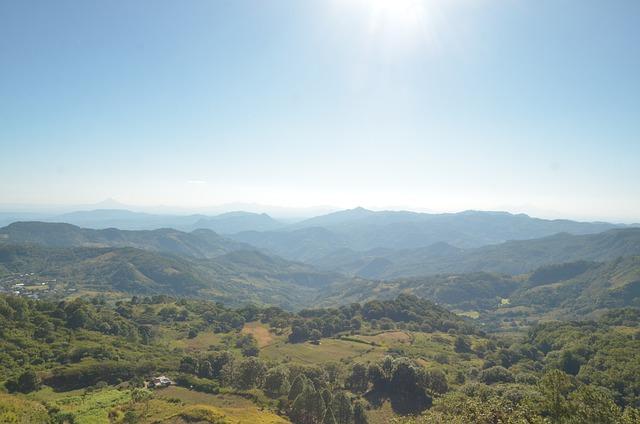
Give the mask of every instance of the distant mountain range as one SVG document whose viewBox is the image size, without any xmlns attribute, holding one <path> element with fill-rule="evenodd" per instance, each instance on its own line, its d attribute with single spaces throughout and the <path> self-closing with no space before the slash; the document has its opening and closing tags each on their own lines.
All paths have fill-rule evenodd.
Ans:
<svg viewBox="0 0 640 424">
<path fill-rule="evenodd" d="M 527 272 L 535 267 L 564 260 L 588 259 L 599 260 L 598 251 L 569 254 L 576 249 L 596 249 L 589 246 L 597 239 L 579 237 L 616 229 L 626 229 L 630 226 L 598 222 L 589 223 L 564 220 L 547 220 L 500 212 L 469 211 L 449 214 L 431 214 L 402 211 L 374 211 L 358 208 L 328 214 L 286 225 L 265 214 L 234 212 L 213 216 L 196 215 L 182 216 L 157 215 L 121 210 L 100 210 L 68 213 L 55 219 L 88 227 L 107 227 L 101 230 L 74 227 L 67 224 L 54 224 L 40 228 L 37 223 L 14 223 L 0 230 L 0 243 L 3 237 L 17 243 L 34 242 L 53 247 L 132 247 L 203 258 L 210 257 L 251 246 L 289 260 L 305 262 L 326 270 L 337 271 L 366 278 L 392 278 L 450 272 L 493 271 L 511 273 Z M 122 229 L 130 227 L 158 228 L 162 224 L 163 228 L 143 231 Z M 552 238 L 529 244 L 520 242 L 550 237 Z"/>
<path fill-rule="evenodd" d="M 212 230 L 222 234 L 232 234 L 247 231 L 270 231 L 285 227 L 285 225 L 266 214 L 258 214 L 246 212 L 230 212 L 219 215 L 210 217 L 202 217 L 190 226 L 196 229 L 204 228 Z"/>
<path fill-rule="evenodd" d="M 304 220 L 291 224 L 277 220 L 266 214 L 241 211 L 228 212 L 216 215 L 195 214 L 187 215 L 138 212 L 120 208 L 107 208 L 119 204 L 112 202 L 102 203 L 99 209 L 83 210 L 60 214 L 0 212 L 0 225 L 6 225 L 18 221 L 39 221 L 68 223 L 82 227 L 96 229 L 113 228 L 133 230 L 167 228 L 189 231 L 200 228 L 210 229 L 222 234 L 233 234 L 245 232 L 294 232 L 301 229 L 323 228 L 335 234 L 351 249 L 360 250 L 382 247 L 397 249 L 422 247 L 441 241 L 463 248 L 476 247 L 511 240 L 537 238 L 561 232 L 576 234 L 588 234 L 625 226 L 601 222 L 581 222 L 566 220 L 549 220 L 533 218 L 523 214 L 512 214 L 504 212 L 470 211 L 455 213 L 434 214 L 405 211 L 373 211 L 361 208 L 340 211 Z M 251 237 L 258 241 L 260 237 L 250 234 L 237 237 Z"/>
<path fill-rule="evenodd" d="M 144 230 L 136 231 L 111 228 L 100 230 L 81 228 L 72 224 L 36 222 L 17 222 L 0 229 L 0 244 L 19 244 L 30 243 L 48 247 L 132 247 L 146 250 L 198 258 L 208 258 L 218 256 L 236 250 L 254 249 L 245 244 L 225 238 L 210 230 L 204 229 L 195 230 L 189 233 L 171 229 Z"/>
<path fill-rule="evenodd" d="M 404 255 L 406 250 L 425 249 L 440 256 L 439 248 L 448 250 L 467 249 L 498 244 L 511 240 L 529 240 L 564 233 L 578 235 L 599 233 L 608 230 L 628 226 L 599 222 L 588 223 L 565 220 L 544 220 L 521 214 L 515 215 L 504 212 L 489 212 L 471 211 L 449 214 L 431 214 L 402 211 L 374 211 L 358 208 L 333 213 L 303 221 L 276 231 L 252 231 L 229 235 L 233 239 L 266 249 L 285 258 L 323 265 L 353 261 L 358 257 L 387 259 L 395 253 Z M 356 259 L 364 266 L 369 260 Z M 380 263 L 371 265 L 374 269 L 385 264 Z"/>
<path fill-rule="evenodd" d="M 31 273 L 68 282 L 81 290 L 148 294 L 168 294 L 210 298 L 233 304 L 251 302 L 279 305 L 291 309 L 326 302 L 340 303 L 378 298 L 389 298 L 407 292 L 426 297 L 456 309 L 489 309 L 497 307 L 500 299 L 509 298 L 512 305 L 524 306 L 547 313 L 556 309 L 567 314 L 635 303 L 640 296 L 640 228 L 617 228 L 594 234 L 575 235 L 563 233 L 531 240 L 521 240 L 465 249 L 442 242 L 414 249 L 377 248 L 360 253 L 349 248 L 347 237 L 322 227 L 306 227 L 284 231 L 256 233 L 276 235 L 267 248 L 260 249 L 205 229 L 184 232 L 173 229 L 142 230 L 88 229 L 68 224 L 37 222 L 18 222 L 0 229 L 0 276 L 12 273 Z M 297 250 L 310 246 L 322 255 L 320 259 L 309 257 L 310 264 L 284 259 L 268 251 L 278 249 L 290 256 L 298 255 Z"/>
<path fill-rule="evenodd" d="M 197 229 L 209 229 L 222 234 L 228 234 L 246 231 L 267 231 L 283 228 L 285 224 L 272 218 L 268 215 L 241 211 L 224 213 L 219 215 L 211 216 L 199 214 L 189 215 L 172 215 L 154 214 L 118 209 L 94 209 L 96 210 L 78 211 L 61 214 L 13 213 L 5 212 L 0 214 L 0 225 L 7 225 L 14 222 L 27 221 L 36 221 L 74 224 L 83 228 L 100 229 L 115 228 L 123 230 L 151 230 L 163 228 L 171 228 L 186 231 L 191 231 Z"/>
</svg>

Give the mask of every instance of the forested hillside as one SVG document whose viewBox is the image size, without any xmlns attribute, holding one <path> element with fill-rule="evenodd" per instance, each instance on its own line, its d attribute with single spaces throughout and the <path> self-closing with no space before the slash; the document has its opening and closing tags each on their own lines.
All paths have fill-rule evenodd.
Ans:
<svg viewBox="0 0 640 424">
<path fill-rule="evenodd" d="M 607 309 L 629 306 L 640 306 L 640 255 L 602 263 L 582 261 L 545 266 L 525 275 L 515 276 L 483 272 L 460 274 L 443 274 L 425 277 L 400 279 L 386 281 L 358 280 L 351 284 L 336 284 L 319 298 L 320 302 L 328 304 L 356 302 L 382 298 L 392 298 L 401 293 L 409 293 L 432 300 L 458 311 L 477 313 L 488 319 L 507 317 L 517 317 L 524 320 L 547 318 L 583 318 Z"/>
<path fill-rule="evenodd" d="M 236 250 L 241 250 L 251 248 L 246 245 L 220 236 L 213 231 L 201 229 L 188 233 L 171 229 L 165 229 L 134 231 L 111 228 L 100 230 L 81 228 L 70 224 L 37 222 L 18 222 L 0 229 L 0 244 L 10 244 L 23 243 L 36 244 L 48 247 L 131 247 L 158 252 L 201 258 L 213 257 Z"/>
<path fill-rule="evenodd" d="M 380 279 L 420 276 L 442 273 L 460 273 L 484 271 L 511 274 L 520 274 L 530 272 L 539 267 L 554 264 L 584 260 L 602 262 L 624 257 L 640 255 L 640 228 L 629 228 L 612 230 L 596 234 L 582 235 L 558 234 L 540 239 L 513 241 L 472 249 L 459 249 L 442 242 L 419 249 L 397 251 L 380 249 L 362 253 L 344 249 L 333 253 L 324 258 L 311 262 L 323 269 L 331 269 L 345 273 L 359 275 L 365 278 Z"/>
<path fill-rule="evenodd" d="M 533 218 L 523 214 L 514 215 L 504 212 L 469 211 L 450 214 L 432 214 L 401 211 L 372 211 L 361 208 L 356 208 L 313 218 L 292 225 L 278 231 L 253 231 L 232 235 L 234 239 L 267 249 L 286 258 L 320 263 L 326 255 L 332 255 L 335 259 L 336 251 L 347 249 L 355 255 L 371 256 L 368 252 L 374 249 L 389 249 L 401 256 L 407 255 L 404 251 L 425 248 L 437 243 L 445 243 L 461 250 L 502 243 L 511 240 L 524 240 L 540 238 L 564 232 L 575 235 L 592 234 L 620 227 L 609 223 L 588 223 L 565 220 L 548 220 Z"/>
<path fill-rule="evenodd" d="M 314 298 L 320 289 L 336 282 L 346 282 L 346 278 L 333 273 L 316 271 L 310 266 L 273 257 L 251 250 L 241 250 L 208 259 L 203 259 L 159 253 L 133 248 L 48 248 L 32 245 L 0 245 L 0 286 L 3 291 L 17 290 L 42 297 L 63 298 L 70 295 L 76 296 L 88 293 L 104 293 L 115 297 L 130 296 L 134 294 L 165 294 L 206 298 L 236 305 L 248 302 L 277 305 L 290 309 L 306 304 Z"/>
<path fill-rule="evenodd" d="M 414 413 L 406 422 L 512 423 L 525 422 L 549 422 L 637 423 L 640 416 L 640 387 L 638 309 L 625 309 L 608 312 L 600 321 L 542 324 L 512 341 L 488 336 L 468 322 L 431 303 L 412 296 L 322 310 L 312 309 L 293 314 L 278 308 L 245 307 L 233 310 L 207 301 L 176 299 L 167 296 L 137 297 L 111 305 L 100 298 L 62 302 L 33 301 L 11 296 L 0 296 L 0 380 L 8 394 L 0 394 L 0 421 L 44 423 L 172 423 L 179 422 L 234 423 L 382 423 Z M 174 382 L 166 388 L 145 388 L 147 382 L 161 373 Z"/>
<path fill-rule="evenodd" d="M 189 233 L 169 229 L 149 231 L 90 230 L 64 224 L 17 223 L 0 230 L 0 288 L 9 294 L 0 296 L 0 380 L 7 394 L 0 393 L 0 422 L 85 423 L 231 423 L 358 424 L 455 422 L 461 423 L 638 423 L 640 400 L 640 370 L 626 362 L 637 362 L 640 295 L 640 229 L 617 229 L 593 235 L 561 235 L 461 250 L 444 242 L 414 250 L 373 249 L 364 257 L 346 247 L 348 240 L 327 229 L 312 227 L 277 233 L 291 253 L 299 247 L 294 238 L 304 233 L 314 250 L 319 239 L 333 268 L 373 278 L 351 277 L 280 257 L 202 228 Z M 154 389 L 151 382 L 160 375 L 170 381 L 168 387 Z M 376 279 L 377 275 L 392 276 L 397 272 L 415 277 Z"/>
</svg>

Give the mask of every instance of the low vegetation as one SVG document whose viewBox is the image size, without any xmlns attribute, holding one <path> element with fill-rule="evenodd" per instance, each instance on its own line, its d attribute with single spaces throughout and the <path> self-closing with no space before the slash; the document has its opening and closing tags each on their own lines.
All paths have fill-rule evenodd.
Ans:
<svg viewBox="0 0 640 424">
<path fill-rule="evenodd" d="M 35 301 L 13 296 L 0 296 L 1 346 L 0 375 L 6 394 L 0 395 L 0 413 L 5 422 L 75 422 L 79 423 L 142 422 L 203 422 L 310 423 L 373 424 L 407 416 L 407 422 L 545 422 L 637 422 L 640 393 L 638 310 L 630 308 L 609 312 L 599 321 L 537 324 L 526 334 L 513 340 L 484 334 L 468 319 L 462 318 L 428 301 L 407 294 L 392 300 L 374 301 L 331 309 L 307 309 L 294 314 L 275 307 L 246 306 L 236 310 L 206 301 L 179 299 L 166 296 L 138 297 L 112 303 L 98 297 L 59 302 Z M 153 390 L 145 389 L 145 381 L 160 374 L 168 375 L 178 386 Z M 210 344 L 190 342 L 206 336 Z"/>
</svg>

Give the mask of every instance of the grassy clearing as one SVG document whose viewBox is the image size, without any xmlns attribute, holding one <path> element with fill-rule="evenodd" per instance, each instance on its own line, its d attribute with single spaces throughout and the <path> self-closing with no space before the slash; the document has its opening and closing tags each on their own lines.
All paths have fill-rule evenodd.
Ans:
<svg viewBox="0 0 640 424">
<path fill-rule="evenodd" d="M 215 346 L 221 344 L 222 340 L 222 335 L 213 333 L 212 331 L 203 331 L 194 338 L 190 339 L 188 338 L 176 339 L 171 342 L 171 346 L 175 348 L 181 348 L 187 351 L 208 351 L 210 346 Z"/>
<path fill-rule="evenodd" d="M 29 423 L 31 424 L 48 423 L 48 415 L 44 406 L 36 402 L 16 396 L 0 393 L 0 423 L 13 424 Z"/>
<path fill-rule="evenodd" d="M 384 348 L 346 340 L 332 339 L 322 339 L 320 345 L 314 345 L 310 343 L 299 343 L 293 344 L 280 341 L 273 344 L 262 349 L 260 354 L 263 359 L 272 360 L 286 360 L 303 364 L 315 364 L 338 361 L 349 362 L 356 360 L 369 360 L 384 356 Z"/>
<path fill-rule="evenodd" d="M 451 311 L 457 314 L 456 315 L 467 317 L 473 319 L 478 319 L 480 316 L 480 312 L 474 310 L 466 311 L 455 311 Z"/>
<path fill-rule="evenodd" d="M 270 331 L 269 327 L 259 322 L 253 322 L 249 323 L 246 323 L 241 333 L 253 335 L 256 340 L 259 347 L 262 348 L 267 346 L 271 344 L 276 340 L 276 336 Z"/>
<path fill-rule="evenodd" d="M 289 421 L 267 410 L 262 410 L 251 401 L 240 396 L 228 394 L 223 394 L 215 395 L 192 391 L 184 388 L 174 386 L 157 391 L 158 400 L 176 399 L 190 406 L 196 405 L 216 408 L 223 414 L 227 422 L 232 423 L 278 424 L 287 424 Z"/>
<path fill-rule="evenodd" d="M 48 387 L 25 397 L 0 394 L 0 423 L 45 423 L 47 419 L 46 410 L 41 402 L 46 402 L 64 412 L 73 413 L 78 424 L 110 424 L 109 413 L 121 418 L 127 408 L 134 408 L 139 423 L 179 423 L 190 422 L 239 424 L 244 423 L 267 424 L 285 424 L 289 421 L 264 408 L 259 407 L 249 399 L 233 394 L 212 395 L 174 386 L 154 391 L 154 398 L 147 402 L 132 404 L 129 390 L 119 390 L 112 387 L 92 392 L 85 392 L 81 390 L 66 392 L 55 392 Z"/>
<path fill-rule="evenodd" d="M 634 327 L 624 326 L 612 326 L 611 328 L 615 331 L 625 335 L 628 336 L 634 336 L 637 332 L 638 334 L 638 329 Z"/>
<path fill-rule="evenodd" d="M 49 388 L 45 388 L 30 395 L 30 398 L 41 401 L 45 401 L 54 406 L 58 407 L 61 411 L 73 413 L 76 418 L 78 424 L 109 424 L 108 412 L 115 407 L 129 402 L 131 398 L 129 390 L 120 390 L 112 388 L 91 392 L 86 392 L 82 390 L 77 390 L 58 393 Z"/>
<path fill-rule="evenodd" d="M 398 416 L 393 410 L 389 401 L 385 401 L 379 408 L 373 408 L 367 411 L 367 416 L 369 420 L 369 424 L 386 424 L 391 423 L 394 418 L 398 418 Z"/>
<path fill-rule="evenodd" d="M 390 331 L 372 335 L 356 335 L 352 337 L 358 339 L 381 346 L 388 347 L 393 347 L 397 346 L 411 343 L 413 338 L 411 334 L 407 332 L 403 331 Z"/>
</svg>

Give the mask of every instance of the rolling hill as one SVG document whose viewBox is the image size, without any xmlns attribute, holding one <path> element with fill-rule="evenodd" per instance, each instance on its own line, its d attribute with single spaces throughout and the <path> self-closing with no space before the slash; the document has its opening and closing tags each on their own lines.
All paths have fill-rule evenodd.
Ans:
<svg viewBox="0 0 640 424">
<path fill-rule="evenodd" d="M 195 229 L 203 228 L 212 230 L 222 234 L 230 234 L 248 231 L 269 231 L 279 229 L 285 225 L 264 213 L 260 214 L 239 211 L 226 213 L 211 217 L 202 217 L 190 226 Z"/>
<path fill-rule="evenodd" d="M 169 228 L 184 229 L 188 228 L 195 222 L 204 217 L 204 215 L 160 215 L 141 212 L 136 212 L 125 209 L 95 209 L 91 210 L 83 210 L 66 213 L 49 217 L 41 220 L 49 222 L 58 222 L 67 223 L 82 227 L 95 229 L 116 228 L 124 230 L 149 230 L 161 228 Z"/>
<path fill-rule="evenodd" d="M 540 317 L 574 319 L 581 319 L 608 309 L 633 306 L 640 307 L 640 255 L 603 262 L 581 261 L 544 266 L 526 275 L 512 276 L 497 273 L 479 272 L 452 274 L 442 274 L 424 277 L 406 278 L 389 281 L 357 280 L 348 285 L 336 285 L 331 287 L 324 296 L 318 299 L 318 304 L 327 304 L 359 302 L 375 299 L 390 299 L 400 294 L 411 294 L 432 300 L 449 308 L 464 311 L 480 311 L 491 314 L 519 316 L 530 318 Z"/>
<path fill-rule="evenodd" d="M 434 214 L 399 211 L 373 211 L 361 208 L 357 208 L 315 217 L 286 227 L 277 231 L 259 232 L 255 231 L 238 233 L 230 236 L 237 240 L 268 249 L 277 254 L 293 260 L 301 260 L 315 263 L 330 255 L 336 256 L 336 251 L 347 249 L 357 252 L 367 252 L 373 249 L 389 249 L 400 251 L 424 248 L 437 243 L 446 243 L 456 248 L 467 249 L 502 243 L 511 240 L 524 240 L 540 238 L 564 232 L 575 235 L 593 234 L 612 229 L 625 227 L 601 222 L 581 222 L 566 220 L 549 220 L 533 218 L 523 214 L 512 214 L 505 212 L 466 211 L 458 213 Z"/>
<path fill-rule="evenodd" d="M 37 222 L 17 222 L 0 229 L 0 243 L 31 243 L 49 247 L 132 247 L 151 251 L 167 253 L 197 258 L 215 257 L 236 250 L 247 250 L 249 246 L 223 237 L 210 230 L 201 229 L 188 233 L 172 229 L 142 230 L 137 231 L 112 228 L 100 230 L 81 228 L 70 224 Z"/>
<path fill-rule="evenodd" d="M 284 224 L 263 213 L 263 214 L 240 211 L 229 212 L 216 215 L 194 214 L 181 215 L 175 214 L 164 214 L 137 212 L 125 209 L 125 205 L 107 201 L 106 203 L 100 204 L 98 209 L 81 210 L 64 213 L 52 213 L 0 212 L 0 225 L 8 225 L 14 222 L 27 221 L 36 221 L 59 223 L 66 223 L 85 228 L 97 229 L 116 228 L 123 230 L 151 230 L 165 228 L 171 228 L 186 231 L 203 228 L 212 230 L 222 234 L 228 234 L 246 231 L 264 231 L 282 228 Z"/>
<path fill-rule="evenodd" d="M 399 249 L 423 247 L 439 242 L 444 242 L 460 248 L 470 248 L 499 243 L 509 240 L 521 240 L 538 238 L 562 232 L 574 234 L 588 234 L 601 232 L 618 226 L 602 222 L 581 222 L 566 220 L 549 220 L 530 217 L 524 214 L 513 214 L 505 212 L 477 211 L 467 211 L 456 213 L 433 214 L 404 211 L 372 211 L 361 208 L 342 211 L 314 218 L 295 224 L 294 228 L 323 227 L 348 238 L 350 247 L 356 250 L 365 250 L 380 247 Z"/>
<path fill-rule="evenodd" d="M 250 303 L 276 305 L 289 309 L 305 306 L 316 296 L 319 290 L 337 282 L 346 283 L 346 279 L 338 274 L 316 271 L 310 266 L 273 257 L 251 250 L 235 251 L 213 258 L 202 259 L 183 257 L 133 248 L 92 247 L 55 248 L 32 245 L 6 245 L 0 245 L 0 276 L 32 274 L 37 278 L 49 281 L 55 280 L 61 297 L 70 293 L 97 292 L 150 295 L 162 294 L 210 299 L 233 305 Z"/>
<path fill-rule="evenodd" d="M 399 250 L 379 249 L 366 252 L 361 252 L 345 249 L 311 262 L 318 267 L 374 279 L 387 279 L 448 273 L 462 273 L 484 271 L 511 274 L 520 274 L 529 272 L 539 267 L 554 264 L 582 260 L 603 262 L 612 260 L 616 258 L 640 255 L 640 228 L 626 228 L 606 231 L 598 234 L 576 235 L 562 233 L 540 239 L 513 241 L 471 249 L 459 249 L 445 243 L 439 243 L 423 248 Z"/>
</svg>

